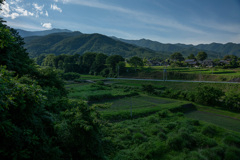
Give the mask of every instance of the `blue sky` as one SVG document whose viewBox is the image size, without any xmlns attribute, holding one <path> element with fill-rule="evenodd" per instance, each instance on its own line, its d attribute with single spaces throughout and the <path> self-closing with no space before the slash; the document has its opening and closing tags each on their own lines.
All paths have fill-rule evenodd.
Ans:
<svg viewBox="0 0 240 160">
<path fill-rule="evenodd" d="M 213 43 L 211 42 L 224 43 L 231 42 L 236 43 L 240 43 L 240 0 L 7 0 L 1 8 L 0 15 L 6 20 L 8 25 L 12 27 L 31 31 L 44 30 L 55 28 L 68 29 L 74 31 L 79 31 L 83 33 L 98 33 L 126 39 L 139 39 L 143 38 L 158 41 L 164 43 L 183 43 L 188 44 Z"/>
</svg>

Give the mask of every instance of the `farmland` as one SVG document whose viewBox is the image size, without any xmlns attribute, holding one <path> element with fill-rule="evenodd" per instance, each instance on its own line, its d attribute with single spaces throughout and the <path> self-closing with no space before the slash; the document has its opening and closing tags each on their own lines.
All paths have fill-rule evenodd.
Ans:
<svg viewBox="0 0 240 160">
<path fill-rule="evenodd" d="M 239 144 L 240 140 L 240 127 L 239 129 L 240 120 L 239 114 L 216 107 L 215 108 L 201 105 L 187 101 L 159 97 L 159 96 L 148 94 L 142 90 L 142 84 L 155 86 L 157 90 L 161 91 L 168 89 L 190 90 L 194 91 L 199 84 L 193 83 L 154 82 L 134 81 L 121 80 L 105 81 L 105 85 L 97 80 L 96 84 L 67 84 L 66 86 L 70 91 L 69 98 L 73 99 L 77 99 L 81 97 L 86 97 L 81 99 L 93 106 L 105 106 L 105 107 L 97 109 L 103 120 L 107 122 L 102 131 L 104 135 L 103 141 L 105 153 L 109 159 L 160 159 L 208 159 L 225 157 L 225 159 L 237 159 L 240 153 L 240 150 L 236 148 Z M 110 94 L 111 96 L 102 99 L 91 101 L 87 98 L 90 94 L 95 95 L 101 95 Z M 236 85 L 210 84 L 216 87 L 220 87 L 222 89 L 227 90 L 240 86 Z M 137 92 L 139 94 L 128 94 Z"/>
</svg>

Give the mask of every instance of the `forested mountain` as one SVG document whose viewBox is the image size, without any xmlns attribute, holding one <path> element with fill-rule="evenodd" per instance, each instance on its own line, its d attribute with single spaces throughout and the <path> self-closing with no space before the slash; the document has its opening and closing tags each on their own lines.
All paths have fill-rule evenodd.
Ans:
<svg viewBox="0 0 240 160">
<path fill-rule="evenodd" d="M 138 46 L 143 47 L 149 48 L 156 51 L 172 52 L 179 52 L 186 56 L 192 53 L 196 55 L 197 53 L 201 51 L 206 51 L 204 52 L 208 53 L 209 57 L 214 58 L 223 57 L 224 55 L 231 54 L 238 56 L 240 56 L 240 44 L 231 43 L 223 44 L 217 43 L 205 44 L 193 45 L 179 44 L 181 43 L 175 44 L 164 44 L 156 41 L 146 40 L 148 39 L 132 40 L 128 40 L 116 38 L 114 36 L 114 39 L 117 39 L 126 43 L 128 43 L 133 44 Z"/>
<path fill-rule="evenodd" d="M 51 34 L 44 36 L 39 36 L 25 37 L 25 47 L 29 53 L 30 57 L 35 57 L 43 53 L 48 54 L 53 54 L 57 55 L 64 54 L 71 54 L 69 55 L 78 54 L 82 54 L 86 52 L 92 52 L 103 53 L 109 55 L 120 55 L 124 57 L 130 57 L 134 56 L 145 57 L 166 57 L 161 52 L 157 52 L 147 48 L 142 48 L 137 46 L 122 42 L 100 34 L 83 34 L 79 32 L 67 32 L 63 33 L 57 33 Z"/>
<path fill-rule="evenodd" d="M 220 52 L 226 55 L 227 54 L 235 55 L 239 57 L 240 55 L 240 44 L 232 43 L 221 44 L 219 43 L 212 43 L 210 44 L 200 44 L 196 46 L 195 47 L 199 49 L 209 50 L 211 51 Z"/>
<path fill-rule="evenodd" d="M 54 33 L 68 32 L 72 32 L 72 31 L 65 29 L 59 29 L 53 28 L 55 29 L 40 31 L 28 31 L 20 29 L 15 29 L 20 33 L 18 34 L 22 37 L 35 36 L 43 36 Z"/>
<path fill-rule="evenodd" d="M 219 58 L 224 56 L 224 54 L 218 51 L 206 50 L 208 49 L 202 48 L 195 48 L 197 47 L 193 45 L 177 44 L 164 44 L 156 41 L 146 40 L 148 39 L 133 40 L 129 40 L 114 38 L 126 43 L 133 44 L 137 46 L 143 47 L 151 49 L 155 51 L 159 51 L 166 52 L 170 53 L 170 54 L 175 52 L 179 52 L 185 57 L 186 57 L 192 53 L 192 54 L 197 55 L 198 52 L 205 51 L 208 55 L 209 58 Z"/>
<path fill-rule="evenodd" d="M 26 48 L 30 54 L 31 57 L 35 57 L 43 53 L 50 54 L 52 53 L 56 55 L 63 54 L 76 54 L 74 53 L 82 54 L 86 52 L 93 52 L 104 53 L 108 55 L 118 54 L 124 57 L 130 57 L 134 56 L 145 57 L 160 57 L 164 58 L 175 52 L 179 52 L 185 57 L 191 54 L 198 55 L 196 54 L 202 51 L 207 53 L 209 58 L 213 59 L 216 58 L 221 58 L 225 55 L 232 54 L 240 57 L 240 44 L 231 43 L 223 44 L 218 43 L 204 44 L 195 45 L 177 44 L 166 44 L 155 41 L 145 39 L 135 40 L 129 40 L 112 37 L 111 38 L 100 34 L 83 34 L 80 32 L 73 32 L 69 30 L 65 29 L 53 29 L 51 30 L 39 31 L 33 32 L 21 30 L 17 30 L 22 37 L 25 37 Z"/>
</svg>

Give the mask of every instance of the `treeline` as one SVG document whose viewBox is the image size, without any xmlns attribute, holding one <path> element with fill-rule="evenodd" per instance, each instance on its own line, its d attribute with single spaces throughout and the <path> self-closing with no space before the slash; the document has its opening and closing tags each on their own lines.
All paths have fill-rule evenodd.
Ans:
<svg viewBox="0 0 240 160">
<path fill-rule="evenodd" d="M 52 54 L 48 55 L 40 55 L 39 57 L 35 58 L 36 63 L 41 66 L 47 66 L 62 70 L 66 73 L 73 72 L 81 74 L 101 75 L 105 77 L 109 76 L 113 77 L 117 76 L 119 72 L 121 73 L 125 72 L 125 61 L 123 57 L 119 55 L 114 55 L 108 56 L 102 53 L 98 53 L 88 52 L 81 55 L 77 54 L 73 55 L 68 55 L 64 54 L 56 56 Z"/>
</svg>

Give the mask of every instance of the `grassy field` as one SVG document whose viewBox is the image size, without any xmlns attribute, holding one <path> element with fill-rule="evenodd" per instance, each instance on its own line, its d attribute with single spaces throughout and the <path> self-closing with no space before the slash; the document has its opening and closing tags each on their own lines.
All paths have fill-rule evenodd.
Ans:
<svg viewBox="0 0 240 160">
<path fill-rule="evenodd" d="M 230 117 L 227 117 L 222 114 L 216 114 L 214 113 L 201 111 L 197 110 L 197 111 L 190 112 L 186 114 L 185 113 L 186 117 L 198 120 L 204 121 L 210 123 L 212 123 L 221 127 L 235 131 L 240 132 L 240 119 L 234 119 Z"/>
<path fill-rule="evenodd" d="M 187 73 L 194 74 L 210 74 L 227 75 L 238 75 L 236 76 L 240 75 L 240 70 L 239 68 L 233 69 L 229 69 L 213 68 L 199 68 L 183 67 L 173 67 L 155 66 L 150 67 L 154 70 L 161 71 L 164 69 L 167 69 L 167 71 L 171 71 Z"/>
<path fill-rule="evenodd" d="M 240 117 L 237 113 L 233 113 L 215 108 L 198 105 L 195 107 L 189 102 L 158 97 L 150 95 L 146 95 L 141 89 L 141 84 L 152 84 L 160 89 L 166 88 L 195 90 L 193 88 L 200 84 L 192 83 L 153 82 L 135 81 L 114 81 L 108 85 L 102 84 L 76 83 L 66 85 L 66 88 L 70 91 L 69 98 L 74 99 L 89 100 L 89 97 L 96 95 L 100 96 L 105 95 L 112 95 L 109 99 L 103 98 L 89 104 L 92 105 L 107 104 L 110 106 L 104 109 L 100 108 L 98 110 L 103 122 L 106 123 L 101 130 L 103 147 L 107 159 L 120 160 L 157 160 L 161 159 L 166 160 L 179 160 L 188 159 L 193 160 L 216 159 L 220 159 L 239 160 L 240 154 L 240 134 L 236 132 L 240 132 L 240 120 L 235 120 Z M 138 95 L 129 95 L 130 92 L 138 92 Z M 217 84 L 217 87 L 227 88 L 226 86 Z M 227 87 L 236 88 L 236 85 Z"/>
<path fill-rule="evenodd" d="M 229 81 L 233 79 L 238 78 L 240 75 L 240 68 L 232 69 L 211 68 L 198 68 L 178 67 L 171 67 L 157 66 L 154 66 L 150 67 L 146 67 L 142 68 L 137 72 L 126 73 L 121 75 L 121 77 L 141 78 L 156 79 L 163 79 L 163 77 L 167 78 L 169 80 L 187 80 L 202 81 L 200 80 L 207 81 Z M 167 72 L 163 73 L 163 71 L 165 68 Z"/>
<path fill-rule="evenodd" d="M 140 87 L 144 84 L 150 84 L 160 88 L 166 88 L 170 89 L 171 88 L 177 90 L 195 91 L 197 87 L 201 85 L 201 86 L 206 85 L 206 86 L 210 86 L 222 89 L 224 91 L 232 90 L 233 89 L 240 90 L 240 84 L 229 84 L 211 83 L 199 83 L 195 82 L 190 83 L 182 82 L 171 82 L 167 81 L 163 82 L 159 81 L 143 81 L 125 80 L 114 80 L 118 85 L 129 86 Z"/>
</svg>

